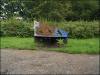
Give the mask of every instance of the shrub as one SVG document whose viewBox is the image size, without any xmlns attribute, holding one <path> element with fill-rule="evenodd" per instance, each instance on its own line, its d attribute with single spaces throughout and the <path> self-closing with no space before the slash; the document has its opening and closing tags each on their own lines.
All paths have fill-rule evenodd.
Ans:
<svg viewBox="0 0 100 75">
<path fill-rule="evenodd" d="M 57 42 L 58 46 L 60 47 L 64 46 L 64 40 L 62 39 L 58 39 Z"/>
<path fill-rule="evenodd" d="M 33 36 L 34 35 L 33 30 L 33 25 L 32 27 L 33 23 L 31 22 L 29 22 L 21 20 L 17 20 L 13 18 L 9 18 L 11 19 L 1 21 L 1 25 L 0 28 L 1 26 L 0 35 L 3 36 L 15 36 L 26 37 Z"/>
<path fill-rule="evenodd" d="M 47 22 L 51 24 L 49 25 L 55 25 L 55 26 L 63 29 L 68 32 L 69 32 L 69 37 L 72 38 L 87 38 L 100 37 L 99 35 L 100 29 L 99 25 L 99 21 L 67 21 L 57 22 L 49 21 Z"/>
<path fill-rule="evenodd" d="M 69 37 L 72 38 L 88 38 L 99 37 L 100 28 L 99 26 L 99 22 L 97 21 L 89 21 L 91 22 L 85 21 L 70 21 L 66 22 L 68 21 L 59 22 L 47 21 L 49 20 L 42 19 L 41 21 L 40 19 L 40 23 L 42 21 L 43 23 L 47 23 L 49 25 L 53 25 L 53 26 L 61 28 L 68 32 L 69 32 Z M 27 21 L 29 22 L 21 20 L 17 20 L 13 18 L 9 18 L 11 19 L 1 21 L 1 25 L 0 28 L 1 26 L 0 32 L 0 36 L 15 36 L 26 37 L 30 37 L 34 35 L 33 28 L 33 22 Z"/>
<path fill-rule="evenodd" d="M 100 32 L 99 28 L 100 30 L 99 23 L 98 21 L 86 22 L 88 21 L 76 21 L 72 22 L 74 21 L 70 21 L 68 22 L 62 22 L 58 23 L 58 27 L 63 28 L 61 29 L 65 29 L 64 30 L 69 32 L 69 37 L 72 38 L 88 38 L 99 37 L 99 32 Z"/>
</svg>

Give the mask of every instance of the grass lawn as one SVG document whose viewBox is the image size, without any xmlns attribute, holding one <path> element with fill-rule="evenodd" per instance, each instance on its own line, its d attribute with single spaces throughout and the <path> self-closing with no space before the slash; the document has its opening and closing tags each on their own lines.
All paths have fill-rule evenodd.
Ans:
<svg viewBox="0 0 100 75">
<path fill-rule="evenodd" d="M 26 38 L 12 37 L 2 37 L 1 40 L 1 48 L 8 48 L 21 49 L 35 49 L 35 47 L 34 38 Z"/>
<path fill-rule="evenodd" d="M 81 53 L 94 54 L 99 54 L 99 38 L 96 38 L 92 39 L 69 39 L 67 45 L 66 43 L 65 47 L 59 48 L 52 48 L 48 50 L 53 50 L 62 52 L 73 53 Z"/>
<path fill-rule="evenodd" d="M 45 48 L 48 50 L 57 51 L 69 53 L 82 53 L 95 54 L 99 54 L 99 39 L 98 38 L 94 38 L 92 39 L 69 39 L 67 45 L 66 43 L 65 47 L 59 48 Z M 35 49 L 36 47 L 35 43 L 34 42 L 34 38 L 25 38 L 11 37 L 2 37 L 1 40 L 1 48 L 7 48 L 22 49 Z"/>
</svg>

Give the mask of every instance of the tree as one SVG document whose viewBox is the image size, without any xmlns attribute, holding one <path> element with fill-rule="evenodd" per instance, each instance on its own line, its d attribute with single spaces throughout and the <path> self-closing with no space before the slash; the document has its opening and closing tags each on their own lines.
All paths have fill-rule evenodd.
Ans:
<svg viewBox="0 0 100 75">
<path fill-rule="evenodd" d="M 76 1 L 71 1 L 72 3 L 72 10 L 74 13 L 74 15 L 73 16 L 77 18 L 75 19 L 87 19 L 85 20 L 91 19 L 95 19 L 93 17 L 93 13 L 97 13 L 97 14 L 100 12 L 94 12 L 99 10 L 99 3 L 98 5 L 99 1 L 100 0 L 87 0 L 89 1 L 85 0 L 74 0 Z M 92 14 L 92 18 L 91 16 Z M 94 16 L 95 16 L 95 15 L 94 14 Z"/>
<path fill-rule="evenodd" d="M 99 11 L 100 10 L 99 7 L 99 0 L 26 0 L 28 1 L 24 0 L 1 0 L 0 4 L 1 6 L 1 12 L 0 10 L 1 16 L 8 18 L 12 17 L 13 16 L 21 16 L 25 19 L 28 19 L 33 20 L 35 18 L 39 19 L 39 18 L 43 17 L 41 18 L 45 18 L 47 19 L 59 21 L 66 20 L 80 20 L 80 19 L 84 20 L 88 20 L 99 19 L 100 16 Z"/>
</svg>

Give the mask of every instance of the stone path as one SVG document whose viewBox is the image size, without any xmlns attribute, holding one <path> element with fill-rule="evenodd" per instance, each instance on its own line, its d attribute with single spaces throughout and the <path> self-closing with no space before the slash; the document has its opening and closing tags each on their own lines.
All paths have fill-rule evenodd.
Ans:
<svg viewBox="0 0 100 75">
<path fill-rule="evenodd" d="M 99 74 L 99 55 L 94 55 L 78 54 L 71 54 L 56 52 L 51 51 L 47 51 L 37 50 L 39 51 L 33 50 L 21 50 L 5 49 L 1 49 L 1 73 L 4 74 Z"/>
</svg>

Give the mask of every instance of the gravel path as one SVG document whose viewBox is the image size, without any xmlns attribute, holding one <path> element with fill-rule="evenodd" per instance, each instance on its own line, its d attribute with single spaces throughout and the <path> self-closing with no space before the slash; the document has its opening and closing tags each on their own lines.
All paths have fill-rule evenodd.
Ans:
<svg viewBox="0 0 100 75">
<path fill-rule="evenodd" d="M 1 49 L 1 73 L 4 74 L 99 74 L 99 55 L 94 55 L 78 54 L 70 54 L 57 52 L 49 51 L 45 51 L 39 50 L 41 51 L 24 50 L 20 50 L 6 49 Z"/>
</svg>

